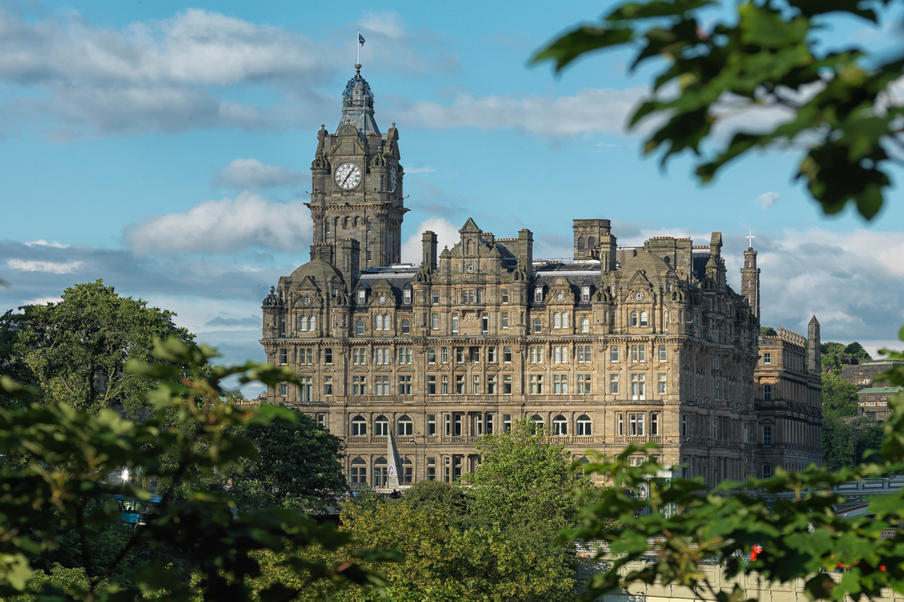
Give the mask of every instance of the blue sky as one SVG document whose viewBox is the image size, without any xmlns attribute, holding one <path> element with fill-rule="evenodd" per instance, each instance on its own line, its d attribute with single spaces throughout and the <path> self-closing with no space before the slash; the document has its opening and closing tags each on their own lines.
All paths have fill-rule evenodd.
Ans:
<svg viewBox="0 0 904 602">
<path fill-rule="evenodd" d="M 551 12 L 516 3 L 368 3 L 124 2 L 39 3 L 23 0 L 0 3 L 0 168 L 4 217 L 0 231 L 0 276 L 11 284 L 0 292 L 0 309 L 54 299 L 70 284 L 102 278 L 121 292 L 178 312 L 180 322 L 223 349 L 228 359 L 263 358 L 257 341 L 260 300 L 276 279 L 307 259 L 311 232 L 304 203 L 318 126 L 336 129 L 341 90 L 353 71 L 356 31 L 368 39 L 360 57 L 376 98 L 376 118 L 382 129 L 397 121 L 408 195 L 403 240 L 414 240 L 429 226 L 447 243 L 469 215 L 484 229 L 508 236 L 525 226 L 534 230 L 539 255 L 559 257 L 569 253 L 572 218 L 609 217 L 622 244 L 639 244 L 649 235 L 680 234 L 706 241 L 713 229 L 724 233 L 726 260 L 735 286 L 748 226 L 753 229 L 762 267 L 764 323 L 803 331 L 811 313 L 820 316 L 825 339 L 861 340 L 874 348 L 890 341 L 904 317 L 904 237 L 900 188 L 895 188 L 881 217 L 870 225 L 850 212 L 828 219 L 791 179 L 797 159 L 792 152 L 773 152 L 733 165 L 713 184 L 702 188 L 690 177 L 691 161 L 676 159 L 663 172 L 656 159 L 641 157 L 639 134 L 623 131 L 624 118 L 644 93 L 648 74 L 626 75 L 627 54 L 597 53 L 555 77 L 548 65 L 528 67 L 529 56 L 557 33 L 598 16 L 604 3 L 559 2 Z M 826 43 L 881 48 L 899 40 L 886 29 L 848 20 L 828 24 Z M 740 118 L 726 128 L 781 119 L 769 112 Z M 409 260 L 418 256 L 416 243 L 406 245 Z"/>
</svg>

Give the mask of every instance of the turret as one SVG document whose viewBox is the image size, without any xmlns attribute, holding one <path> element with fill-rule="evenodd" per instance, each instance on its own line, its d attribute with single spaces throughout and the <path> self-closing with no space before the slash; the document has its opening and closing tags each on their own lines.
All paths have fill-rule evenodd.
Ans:
<svg viewBox="0 0 904 602">
<path fill-rule="evenodd" d="M 422 236 L 423 257 L 421 267 L 426 270 L 437 270 L 437 234 L 431 231 L 425 231 Z"/>
<path fill-rule="evenodd" d="M 360 274 L 360 247 L 358 241 L 354 239 L 347 238 L 337 242 L 338 251 L 337 256 L 337 267 L 341 274 L 345 283 L 349 296 Z"/>
<path fill-rule="evenodd" d="M 814 314 L 809 322 L 808 327 L 807 350 L 807 362 L 808 372 L 815 374 L 821 374 L 821 359 L 820 324 Z"/>
</svg>

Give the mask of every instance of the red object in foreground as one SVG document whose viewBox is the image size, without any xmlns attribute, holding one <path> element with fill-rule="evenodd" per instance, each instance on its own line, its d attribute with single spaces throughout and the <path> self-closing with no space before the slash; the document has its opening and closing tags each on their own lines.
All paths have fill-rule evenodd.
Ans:
<svg viewBox="0 0 904 602">
<path fill-rule="evenodd" d="M 758 555 L 762 553 L 764 549 L 760 544 L 755 544 L 752 549 L 750 556 L 750 561 L 754 561 L 757 559 Z"/>
</svg>

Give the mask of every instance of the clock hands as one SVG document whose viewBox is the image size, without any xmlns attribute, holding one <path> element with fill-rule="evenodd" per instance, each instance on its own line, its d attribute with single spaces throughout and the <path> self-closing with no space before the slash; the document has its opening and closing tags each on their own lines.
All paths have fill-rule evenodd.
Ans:
<svg viewBox="0 0 904 602">
<path fill-rule="evenodd" d="M 349 170 L 348 174 L 346 176 L 343 180 L 342 185 L 343 185 L 347 182 L 349 178 L 354 172 L 353 170 Z"/>
</svg>

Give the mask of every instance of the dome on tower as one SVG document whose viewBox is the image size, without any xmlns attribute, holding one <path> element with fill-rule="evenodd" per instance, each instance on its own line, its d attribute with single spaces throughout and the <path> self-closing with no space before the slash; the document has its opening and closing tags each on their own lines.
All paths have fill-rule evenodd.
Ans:
<svg viewBox="0 0 904 602">
<path fill-rule="evenodd" d="M 356 65 L 356 74 L 347 83 L 342 95 L 342 115 L 340 119 L 339 127 L 348 122 L 354 124 L 361 135 L 381 134 L 374 118 L 373 96 L 370 86 L 360 73 L 360 65 Z"/>
</svg>

